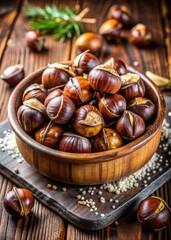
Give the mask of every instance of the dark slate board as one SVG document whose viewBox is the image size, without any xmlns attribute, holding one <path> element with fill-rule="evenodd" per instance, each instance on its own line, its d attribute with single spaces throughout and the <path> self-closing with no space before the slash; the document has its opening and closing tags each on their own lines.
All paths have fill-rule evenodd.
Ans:
<svg viewBox="0 0 171 240">
<path fill-rule="evenodd" d="M 89 208 L 81 205 L 77 205 L 78 199 L 75 197 L 79 194 L 79 186 L 72 186 L 55 182 L 42 175 L 35 170 L 25 161 L 19 163 L 5 152 L 0 152 L 0 173 L 2 174 L 16 184 L 17 186 L 27 188 L 31 190 L 36 198 L 45 205 L 74 225 L 85 230 L 99 230 L 109 225 L 116 220 L 143 198 L 147 197 L 167 181 L 171 178 L 171 156 L 166 152 L 161 152 L 159 153 L 163 155 L 163 162 L 161 162 L 162 172 L 158 171 L 154 174 L 150 173 L 151 180 L 147 181 L 149 186 L 145 187 L 144 186 L 143 180 L 139 182 L 139 186 L 121 194 L 117 195 L 113 193 L 110 193 L 106 190 L 101 190 L 104 194 L 99 196 L 98 191 L 100 190 L 99 186 L 96 186 L 95 194 L 93 196 L 87 193 L 85 196 L 89 199 L 91 198 L 96 201 L 97 210 L 99 214 L 97 215 L 93 212 L 90 212 Z M 0 124 L 0 137 L 3 137 L 3 131 L 10 128 L 8 121 L 6 121 Z M 170 96 L 166 97 L 167 107 L 167 112 L 171 111 Z M 59 186 L 57 190 L 48 189 L 46 185 L 49 183 Z M 108 201 L 110 198 L 118 199 L 119 203 L 113 203 Z M 102 196 L 108 200 L 104 203 L 100 203 L 99 198 Z M 167 120 L 171 125 L 171 117 L 167 116 L 166 114 Z M 16 174 L 14 170 L 17 166 L 19 170 L 19 174 Z M 169 161 L 169 166 L 164 165 L 167 158 Z M 67 191 L 63 192 L 61 187 L 66 187 Z M 116 208 L 114 210 L 111 206 L 115 204 Z M 100 214 L 102 213 L 106 215 L 102 217 Z"/>
</svg>

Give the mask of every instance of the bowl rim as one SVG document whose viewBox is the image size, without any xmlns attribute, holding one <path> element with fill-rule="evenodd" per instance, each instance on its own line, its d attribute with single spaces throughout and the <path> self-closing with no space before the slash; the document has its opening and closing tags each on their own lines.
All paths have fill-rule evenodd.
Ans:
<svg viewBox="0 0 171 240">
<path fill-rule="evenodd" d="M 23 130 L 18 121 L 17 117 L 17 113 L 15 104 L 15 100 L 19 93 L 21 94 L 21 89 L 25 89 L 27 84 L 33 81 L 33 79 L 40 77 L 43 71 L 47 66 L 41 68 L 33 72 L 26 77 L 16 86 L 11 95 L 9 100 L 8 107 L 8 118 L 11 126 L 14 132 L 21 140 L 25 142 L 31 147 L 42 153 L 50 155 L 56 157 L 56 161 L 65 161 L 70 163 L 74 162 L 80 164 L 100 162 L 108 161 L 117 159 L 129 154 L 138 149 L 153 138 L 153 137 L 160 129 L 162 125 L 165 115 L 166 110 L 166 106 L 163 94 L 157 86 L 149 79 L 143 74 L 139 72 L 139 71 L 128 65 L 127 66 L 128 71 L 134 73 L 139 74 L 143 81 L 147 82 L 148 84 L 153 90 L 157 98 L 158 104 L 158 108 L 163 111 L 158 110 L 156 118 L 153 123 L 145 132 L 143 135 L 129 143 L 126 144 L 118 148 L 104 151 L 100 152 L 82 153 L 74 153 L 64 152 L 54 149 L 50 148 L 39 143 L 30 136 Z M 69 64 L 69 62 L 66 63 Z"/>
</svg>

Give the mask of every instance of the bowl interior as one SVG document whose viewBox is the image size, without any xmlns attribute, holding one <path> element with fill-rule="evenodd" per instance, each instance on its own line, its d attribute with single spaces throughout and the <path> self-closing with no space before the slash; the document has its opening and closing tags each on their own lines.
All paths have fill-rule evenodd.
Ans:
<svg viewBox="0 0 171 240">
<path fill-rule="evenodd" d="M 24 91 L 30 84 L 37 83 L 41 83 L 41 77 L 43 70 L 47 67 L 44 67 L 34 72 L 28 76 L 21 82 L 17 86 L 14 90 L 10 98 L 8 106 L 8 114 L 9 120 L 13 130 L 17 136 L 32 147 L 38 151 L 45 152 L 56 157 L 61 156 L 69 162 L 76 161 L 80 163 L 93 162 L 97 162 L 104 161 L 104 155 L 107 162 L 111 158 L 116 158 L 124 156 L 132 152 L 136 149 L 143 145 L 151 139 L 156 133 L 160 128 L 164 119 L 166 109 L 163 95 L 159 89 L 159 88 L 154 85 L 149 79 L 139 72 L 133 68 L 127 65 L 128 71 L 139 74 L 143 80 L 145 84 L 146 88 L 146 97 L 151 99 L 155 105 L 157 110 L 156 113 L 156 118 L 152 122 L 143 135 L 131 142 L 117 149 L 110 150 L 101 152 L 82 154 L 84 153 L 69 153 L 58 151 L 42 145 L 36 141 L 25 132 L 19 124 L 17 118 L 17 111 L 22 103 L 22 95 Z"/>
</svg>

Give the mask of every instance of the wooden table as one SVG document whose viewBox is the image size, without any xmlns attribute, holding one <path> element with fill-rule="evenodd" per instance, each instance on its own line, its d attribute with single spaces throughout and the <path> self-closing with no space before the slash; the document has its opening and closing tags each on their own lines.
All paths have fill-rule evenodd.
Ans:
<svg viewBox="0 0 171 240">
<path fill-rule="evenodd" d="M 0 240 L 21 240 L 29 239 L 36 240 L 40 239 L 50 240 L 61 239 L 74 240 L 103 239 L 138 240 L 142 239 L 167 240 L 171 239 L 171 225 L 159 232 L 155 233 L 150 233 L 144 230 L 141 225 L 136 219 L 135 214 L 129 213 L 125 213 L 122 219 L 118 219 L 118 225 L 114 224 L 100 231 L 90 232 L 83 231 L 75 227 L 67 222 L 37 201 L 31 214 L 25 219 L 16 220 L 9 216 L 3 208 L 2 201 L 6 193 L 13 188 L 13 182 L 0 175 Z M 127 63 L 131 65 L 136 61 L 140 62 L 137 69 L 143 72 L 149 70 L 163 76 L 171 78 L 171 6 L 168 0 L 134 1 L 129 0 L 128 3 L 131 9 L 135 22 L 141 22 L 145 24 L 152 30 L 156 44 L 153 49 L 138 49 L 127 42 L 109 45 L 104 43 L 100 57 L 101 60 L 110 55 L 123 59 Z M 75 38 L 64 43 L 64 44 L 54 40 L 49 36 L 46 37 L 46 44 L 48 51 L 41 54 L 32 53 L 26 47 L 24 43 L 24 34 L 29 28 L 26 20 L 23 15 L 25 2 L 24 0 L 17 0 L 0 1 L 0 10 L 4 7 L 8 7 L 10 12 L 0 17 L 0 68 L 1 72 L 6 67 L 18 63 L 24 64 L 26 75 L 43 66 L 49 63 L 72 60 L 78 52 L 74 46 Z M 106 18 L 109 7 L 116 2 L 111 0 L 103 0 L 99 1 L 91 0 L 77 0 L 69 1 L 65 0 L 47 1 L 36 1 L 37 5 L 43 6 L 47 4 L 55 3 L 57 6 L 64 7 L 68 6 L 72 8 L 77 4 L 80 4 L 81 9 L 88 7 L 90 10 L 87 16 L 97 18 L 97 24 L 91 25 L 86 25 L 87 30 L 97 32 L 101 24 Z M 7 119 L 7 106 L 9 97 L 13 90 L 4 82 L 0 80 L 0 121 Z M 171 199 L 169 196 L 171 192 L 171 182 L 168 182 L 154 193 L 163 198 L 171 206 Z M 32 0 L 31 3 L 36 2 Z"/>
</svg>

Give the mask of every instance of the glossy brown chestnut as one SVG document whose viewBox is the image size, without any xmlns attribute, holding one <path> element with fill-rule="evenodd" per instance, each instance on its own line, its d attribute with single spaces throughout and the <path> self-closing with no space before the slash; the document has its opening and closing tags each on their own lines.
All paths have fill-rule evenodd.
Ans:
<svg viewBox="0 0 171 240">
<path fill-rule="evenodd" d="M 142 80 L 139 75 L 131 73 L 128 73 L 120 76 L 121 78 L 122 85 L 119 91 L 119 94 L 123 95 L 125 99 L 129 100 L 130 99 L 137 97 L 144 97 L 145 93 L 145 86 Z"/>
<path fill-rule="evenodd" d="M 65 124 L 69 122 L 69 121 L 73 116 L 75 112 L 75 106 L 72 100 L 66 96 L 62 95 L 60 95 L 50 100 L 48 104 L 47 105 L 47 109 L 46 107 L 47 113 L 48 115 L 51 120 L 59 124 Z"/>
<path fill-rule="evenodd" d="M 130 25 L 132 21 L 131 12 L 129 8 L 125 5 L 118 5 L 116 4 L 110 7 L 112 8 L 109 9 L 108 16 L 107 14 L 108 19 L 115 19 L 122 23 L 125 27 L 126 26 Z"/>
<path fill-rule="evenodd" d="M 76 153 L 90 153 L 92 147 L 90 141 L 86 138 L 76 134 L 70 133 L 64 133 L 62 138 L 59 144 L 59 149 L 60 151 Z"/>
<path fill-rule="evenodd" d="M 47 90 L 42 86 L 36 83 L 33 84 L 26 88 L 26 89 L 23 94 L 22 98 L 22 102 L 23 101 L 27 100 L 31 98 L 35 98 L 41 102 L 42 103 L 44 103 L 44 101 L 47 95 Z"/>
<path fill-rule="evenodd" d="M 41 81 L 42 81 L 43 86 L 47 89 L 56 88 L 56 87 L 61 88 L 59 87 L 64 87 L 64 86 L 69 79 L 69 78 L 74 76 L 75 75 L 72 71 L 70 66 L 57 63 L 53 63 L 55 64 L 48 64 L 48 66 L 43 72 Z"/>
<path fill-rule="evenodd" d="M 77 56 L 76 57 L 73 62 L 72 67 L 73 71 L 77 74 L 75 75 L 82 75 L 84 74 L 82 73 L 89 74 L 90 71 L 95 67 L 100 64 L 99 60 L 96 57 L 96 56 L 88 52 L 89 50 L 86 51 Z"/>
<path fill-rule="evenodd" d="M 115 70 L 120 74 L 118 75 L 123 75 L 127 73 L 127 69 L 125 64 L 122 60 L 118 59 L 114 59 L 114 70 Z"/>
<path fill-rule="evenodd" d="M 91 86 L 95 91 L 102 93 L 114 94 L 119 90 L 121 86 L 121 82 L 120 77 L 116 70 L 114 70 L 114 62 L 112 57 L 111 59 L 102 65 L 102 64 L 96 67 L 90 71 L 88 79 Z"/>
<path fill-rule="evenodd" d="M 141 97 L 136 97 L 138 98 L 135 98 L 129 101 L 127 109 L 137 114 L 145 121 L 149 121 L 155 113 L 156 108 L 152 101 L 149 99 Z"/>
<path fill-rule="evenodd" d="M 86 51 L 88 49 L 93 53 L 101 49 L 102 45 L 102 40 L 101 36 L 95 33 L 91 32 L 88 32 L 84 33 L 78 37 L 75 43 L 76 47 L 80 49 L 82 51 Z"/>
<path fill-rule="evenodd" d="M 120 22 L 115 19 L 110 19 L 106 21 L 101 25 L 101 26 L 99 30 L 99 33 L 107 40 L 105 41 L 112 42 L 116 42 L 120 39 L 121 35 L 122 25 Z"/>
<path fill-rule="evenodd" d="M 23 102 L 23 105 L 20 106 L 17 113 L 18 120 L 23 129 L 28 133 L 30 133 L 38 128 L 45 122 L 46 118 L 46 110 L 44 106 L 41 102 L 34 98 L 32 98 Z"/>
<path fill-rule="evenodd" d="M 137 213 L 137 217 L 138 219 L 144 226 L 146 228 L 149 230 L 160 230 L 164 228 L 170 221 L 170 210 L 168 206 L 164 200 L 159 197 L 153 196 L 152 196 L 141 201 L 138 206 Z"/>
<path fill-rule="evenodd" d="M 102 114 L 104 118 L 110 120 L 119 117 L 126 109 L 127 104 L 126 101 L 122 95 L 118 94 L 113 94 L 115 95 L 106 95 L 102 98 L 100 100 L 98 104 L 99 109 Z"/>
<path fill-rule="evenodd" d="M 11 66 L 10 66 L 5 69 L 4 70 L 2 74 L 1 75 L 1 79 L 5 81 L 7 83 L 12 87 L 15 87 L 22 79 L 23 81 L 24 75 L 25 75 L 23 66 L 19 64 Z"/>
<path fill-rule="evenodd" d="M 7 212 L 11 215 L 15 217 L 26 217 L 30 212 L 34 205 L 34 198 L 32 194 L 29 190 L 20 188 L 13 187 L 13 189 L 9 192 L 6 195 L 4 199 L 4 206 Z"/>
<path fill-rule="evenodd" d="M 145 129 L 145 124 L 143 119 L 138 115 L 130 111 L 124 111 L 123 115 L 120 117 L 116 124 L 116 130 L 120 135 L 121 137 L 125 139 L 132 140 L 140 136 L 144 133 Z"/>
<path fill-rule="evenodd" d="M 116 131 L 110 128 L 103 128 L 96 136 L 92 138 L 92 143 L 94 151 L 97 152 L 104 151 L 117 148 L 123 145 L 123 143 L 122 139 Z"/>
<path fill-rule="evenodd" d="M 81 105 L 88 102 L 92 97 L 94 93 L 94 92 L 89 83 L 88 80 L 81 76 L 75 76 L 77 77 L 70 78 L 70 79 L 66 84 L 63 90 L 64 95 L 68 97 L 77 105 Z"/>
<path fill-rule="evenodd" d="M 139 47 L 147 47 L 151 45 L 153 39 L 151 31 L 143 24 L 139 24 L 141 23 L 138 24 L 132 28 L 129 34 L 129 41 L 135 45 Z"/>
<path fill-rule="evenodd" d="M 58 89 L 54 89 L 50 91 L 49 92 L 49 93 L 44 102 L 45 107 L 47 107 L 48 103 L 54 98 L 58 96 L 61 96 L 63 94 L 62 90 Z"/>
<path fill-rule="evenodd" d="M 104 121 L 102 116 L 100 112 L 97 108 L 92 105 L 85 105 L 83 106 L 82 106 L 77 110 L 74 122 L 74 125 L 73 125 L 76 131 L 80 134 L 86 137 L 92 137 L 98 134 L 104 125 Z"/>
<path fill-rule="evenodd" d="M 42 144 L 43 145 L 53 148 L 57 148 L 59 142 L 63 132 L 63 129 L 59 126 L 52 122 L 50 122 L 48 123 L 36 131 L 35 136 L 36 141 Z"/>
<path fill-rule="evenodd" d="M 45 49 L 44 42 L 45 44 L 45 39 L 40 32 L 33 31 L 29 31 L 25 33 L 25 42 L 28 48 L 33 51 L 38 52 L 40 52 Z"/>
</svg>

